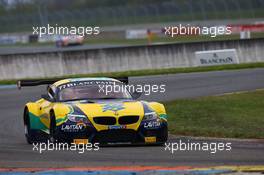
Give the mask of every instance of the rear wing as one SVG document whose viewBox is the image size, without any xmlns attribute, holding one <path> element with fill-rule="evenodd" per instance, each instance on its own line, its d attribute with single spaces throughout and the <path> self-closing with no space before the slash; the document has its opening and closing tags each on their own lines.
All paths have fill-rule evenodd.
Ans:
<svg viewBox="0 0 264 175">
<path fill-rule="evenodd" d="M 113 77 L 109 77 L 117 80 L 118 80 L 123 83 L 125 84 L 129 84 L 129 81 L 128 77 L 117 77 L 119 78 Z"/>
<path fill-rule="evenodd" d="M 47 85 L 53 84 L 58 81 L 62 80 L 64 79 L 53 79 L 45 80 L 33 79 L 31 80 L 21 80 L 17 81 L 17 85 L 18 89 L 21 89 L 23 87 L 32 86 Z M 129 82 L 128 77 L 117 77 L 119 78 L 114 77 L 110 77 L 108 78 L 112 78 L 120 81 L 125 84 L 128 84 Z"/>
<path fill-rule="evenodd" d="M 17 85 L 18 89 L 21 89 L 21 87 L 33 86 L 46 85 L 52 84 L 62 79 L 56 79 L 44 80 L 40 80 L 34 79 L 36 80 L 21 80 L 17 81 Z"/>
</svg>

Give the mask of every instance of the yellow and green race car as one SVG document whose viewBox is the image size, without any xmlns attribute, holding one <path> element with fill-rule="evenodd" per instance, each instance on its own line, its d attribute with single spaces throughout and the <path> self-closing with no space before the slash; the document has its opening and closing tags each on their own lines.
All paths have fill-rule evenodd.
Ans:
<svg viewBox="0 0 264 175">
<path fill-rule="evenodd" d="M 82 143 L 117 144 L 162 144 L 167 141 L 168 134 L 167 123 L 167 115 L 163 104 L 156 102 L 137 101 L 136 98 L 138 92 L 132 93 L 125 88 L 120 88 L 122 90 L 105 93 L 105 89 L 114 86 L 124 87 L 128 82 L 128 78 L 117 79 L 99 77 L 101 78 L 78 78 L 59 80 L 24 80 L 18 81 L 18 86 L 34 86 L 48 84 L 47 93 L 41 96 L 42 98 L 35 102 L 30 102 L 25 105 L 24 112 L 24 121 L 26 141 L 30 144 L 46 140 L 53 142 Z"/>
</svg>

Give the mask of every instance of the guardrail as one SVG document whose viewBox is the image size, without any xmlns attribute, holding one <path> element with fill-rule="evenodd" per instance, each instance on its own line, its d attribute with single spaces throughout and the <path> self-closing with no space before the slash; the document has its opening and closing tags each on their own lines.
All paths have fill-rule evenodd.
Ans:
<svg viewBox="0 0 264 175">
<path fill-rule="evenodd" d="M 236 49 L 239 63 L 262 62 L 264 61 L 264 39 L 250 39 L 248 40 L 211 41 L 209 42 L 181 43 L 169 44 L 163 44 L 148 46 L 131 46 L 111 48 L 92 49 L 72 51 L 33 53 L 24 53 L 18 54 L 0 55 L 0 80 L 30 78 L 39 78 L 61 76 L 67 75 L 82 74 L 105 72 L 112 72 L 132 70 L 152 69 L 156 69 L 178 67 L 192 67 L 200 65 L 195 56 L 195 52 L 200 51 L 226 49 Z"/>
</svg>

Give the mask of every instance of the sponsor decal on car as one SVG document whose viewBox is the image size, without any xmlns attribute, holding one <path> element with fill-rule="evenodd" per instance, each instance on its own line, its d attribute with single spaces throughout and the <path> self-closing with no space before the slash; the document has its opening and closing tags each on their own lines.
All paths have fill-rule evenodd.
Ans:
<svg viewBox="0 0 264 175">
<path fill-rule="evenodd" d="M 61 130 L 65 132 L 77 132 L 81 131 L 85 129 L 85 125 L 81 124 L 73 125 L 75 124 L 71 125 L 62 125 Z"/>
<path fill-rule="evenodd" d="M 157 137 L 145 137 L 145 143 L 155 143 L 157 139 L 155 138 Z"/>
<path fill-rule="evenodd" d="M 74 138 L 73 143 L 78 145 L 79 144 L 88 144 L 89 142 L 89 140 L 87 139 L 75 139 Z"/>
<path fill-rule="evenodd" d="M 108 129 L 126 129 L 127 128 L 126 125 L 112 125 L 108 126 Z"/>
<path fill-rule="evenodd" d="M 160 122 L 158 121 L 149 121 L 144 123 L 144 128 L 153 128 L 160 127 Z"/>
<path fill-rule="evenodd" d="M 122 103 L 106 103 L 108 104 L 103 104 L 102 107 L 103 112 L 110 111 L 116 112 L 121 110 L 124 109 L 125 109 Z"/>
<path fill-rule="evenodd" d="M 97 81 L 93 80 L 91 81 L 80 81 L 72 82 L 60 85 L 58 88 L 60 90 L 64 89 L 69 88 L 80 86 L 84 86 L 97 85 L 105 85 L 114 84 L 114 82 L 112 81 L 99 80 Z"/>
</svg>

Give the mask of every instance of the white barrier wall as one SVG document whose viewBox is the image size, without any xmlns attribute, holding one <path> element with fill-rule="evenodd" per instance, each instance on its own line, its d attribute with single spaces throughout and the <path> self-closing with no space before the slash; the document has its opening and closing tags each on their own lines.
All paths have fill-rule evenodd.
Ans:
<svg viewBox="0 0 264 175">
<path fill-rule="evenodd" d="M 117 48 L 93 49 L 89 50 L 57 52 L 35 53 L 20 54 L 4 55 L 0 55 L 0 80 L 12 79 L 33 78 L 50 77 L 77 74 L 82 74 L 104 72 L 111 72 L 132 70 L 153 69 L 181 67 L 191 67 L 199 65 L 194 55 L 196 51 L 228 49 L 232 48 L 236 49 L 239 63 L 260 62 L 264 62 L 264 39 L 254 39 L 250 40 L 235 40 L 225 41 L 201 42 L 180 44 L 170 44 L 147 46 L 136 46 Z"/>
</svg>

